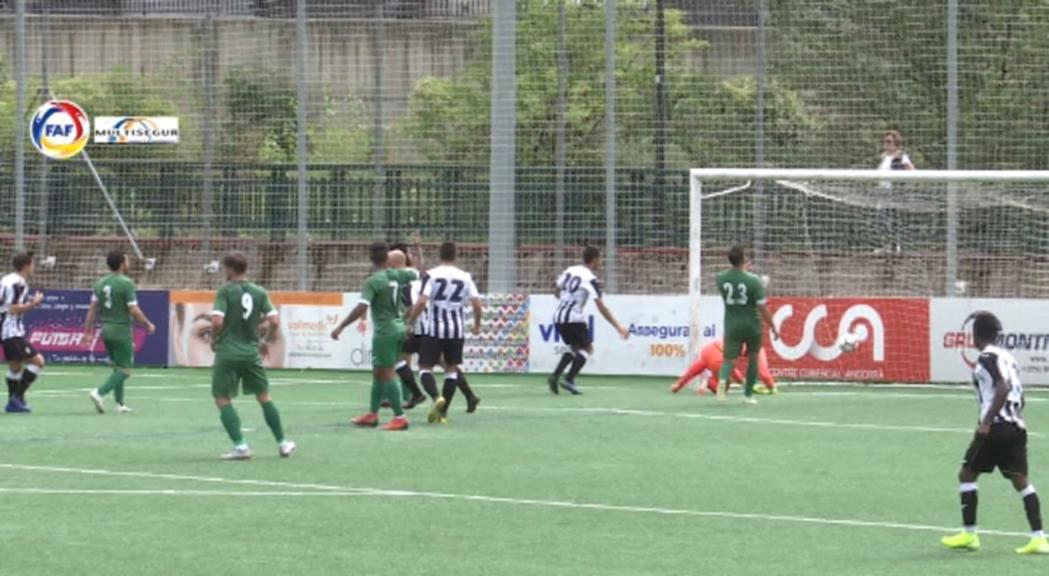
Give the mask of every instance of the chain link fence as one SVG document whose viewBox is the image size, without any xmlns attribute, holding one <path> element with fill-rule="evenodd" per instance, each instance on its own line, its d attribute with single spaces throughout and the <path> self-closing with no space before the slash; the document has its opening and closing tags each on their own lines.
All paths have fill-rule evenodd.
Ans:
<svg viewBox="0 0 1049 576">
<path fill-rule="evenodd" d="M 900 131 L 903 148 L 917 168 L 1049 169 L 1049 34 L 1049 5 L 968 1 L 666 0 L 300 0 L 243 0 L 0 0 L 0 201 L 11 216 L 0 222 L 0 245 L 55 256 L 58 264 L 38 278 L 44 286 L 83 286 L 101 270 L 104 251 L 128 242 L 84 160 L 50 161 L 34 151 L 23 127 L 50 94 L 77 102 L 92 116 L 179 116 L 182 141 L 176 145 L 87 146 L 102 181 L 155 270 L 136 270 L 140 283 L 167 288 L 206 288 L 219 283 L 204 267 L 230 248 L 248 251 L 257 277 L 273 289 L 343 290 L 357 287 L 369 269 L 365 247 L 372 239 L 403 240 L 417 232 L 432 257 L 440 240 L 457 240 L 483 290 L 546 290 L 558 269 L 574 261 L 585 242 L 605 249 L 608 283 L 619 293 L 684 293 L 687 289 L 688 167 L 725 166 L 873 168 L 881 162 L 886 130 Z M 721 203 L 703 222 L 712 239 L 755 243 L 761 260 L 777 258 L 771 227 L 781 204 L 762 189 Z M 848 223 L 832 210 L 805 226 L 848 237 Z M 19 146 L 25 150 L 21 171 L 15 165 Z"/>
</svg>

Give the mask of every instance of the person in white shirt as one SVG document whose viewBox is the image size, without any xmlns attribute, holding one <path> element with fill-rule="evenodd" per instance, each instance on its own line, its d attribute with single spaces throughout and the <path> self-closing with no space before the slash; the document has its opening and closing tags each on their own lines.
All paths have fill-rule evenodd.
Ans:
<svg viewBox="0 0 1049 576">
<path fill-rule="evenodd" d="M 901 134 L 898 130 L 892 129 L 885 132 L 883 136 L 881 157 L 877 170 L 882 171 L 907 170 L 914 170 L 915 168 L 909 157 L 903 149 L 903 139 Z M 899 253 L 901 248 L 891 209 L 882 204 L 883 198 L 879 197 L 877 203 L 877 211 L 871 224 L 874 232 L 873 237 L 880 239 L 876 253 L 894 252 Z M 880 192 L 879 196 L 889 196 L 893 190 L 893 183 L 889 181 L 881 181 L 878 187 Z"/>
</svg>

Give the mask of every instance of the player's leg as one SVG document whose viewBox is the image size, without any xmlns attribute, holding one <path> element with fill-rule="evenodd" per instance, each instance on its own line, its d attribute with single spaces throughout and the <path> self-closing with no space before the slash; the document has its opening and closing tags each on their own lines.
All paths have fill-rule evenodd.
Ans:
<svg viewBox="0 0 1049 576">
<path fill-rule="evenodd" d="M 1022 555 L 1035 554 L 1049 554 L 1049 541 L 1046 537 L 1043 527 L 1043 520 L 1040 509 L 1040 500 L 1034 486 L 1029 482 L 1028 475 L 1027 446 L 1027 434 L 1025 430 L 1015 426 L 1005 424 L 997 426 L 1004 429 L 1004 433 L 1009 440 L 1003 451 L 1003 461 L 999 466 L 1004 476 L 1010 480 L 1021 498 L 1031 532 L 1031 538 L 1025 546 L 1016 549 L 1017 553 Z"/>
<path fill-rule="evenodd" d="M 407 396 L 404 406 L 405 409 L 410 409 L 419 404 L 425 402 L 426 398 L 418 384 L 411 366 L 412 355 L 418 352 L 418 338 L 410 334 L 405 341 L 404 350 L 396 367 L 397 374 L 400 379 Z"/>
<path fill-rule="evenodd" d="M 264 415 L 264 419 L 278 445 L 280 457 L 288 457 L 296 448 L 295 444 L 285 437 L 281 416 L 269 393 L 269 384 L 268 377 L 264 368 L 259 360 L 244 361 L 240 366 L 240 375 L 241 383 L 244 393 L 254 395 L 258 402 Z"/>
<path fill-rule="evenodd" d="M 30 345 L 26 344 L 27 348 L 32 354 L 24 364 L 24 368 L 18 393 L 18 398 L 22 405 L 25 412 L 30 412 L 31 410 L 26 401 L 26 395 L 30 387 L 35 383 L 46 364 L 44 357 L 33 349 Z"/>
<path fill-rule="evenodd" d="M 443 340 L 442 355 L 446 363 L 453 368 L 449 368 L 449 373 L 454 372 L 455 376 L 454 380 L 455 386 L 464 396 L 466 400 L 468 413 L 473 413 L 479 404 L 480 400 L 469 385 L 461 368 L 464 360 L 464 355 L 465 339 Z M 446 376 L 446 383 L 449 377 Z M 447 405 L 445 409 L 447 412 Z"/>
<path fill-rule="evenodd" d="M 376 338 L 376 345 L 373 351 L 373 363 L 376 381 L 381 388 L 383 397 L 388 400 L 394 413 L 394 419 L 383 428 L 387 430 L 404 430 L 408 428 L 408 424 L 404 414 L 402 402 L 403 393 L 395 369 L 404 341 L 405 333 L 402 331 Z"/>
<path fill-rule="evenodd" d="M 745 402 L 752 403 L 757 402 L 753 397 L 754 386 L 757 382 L 759 370 L 758 369 L 758 359 L 763 345 L 761 332 L 750 336 L 746 341 L 748 359 L 744 393 L 745 395 Z"/>
<path fill-rule="evenodd" d="M 445 367 L 444 380 L 442 386 L 442 397 L 444 400 L 444 404 L 442 408 L 442 415 L 446 417 L 449 408 L 455 395 L 455 393 L 458 388 L 458 380 L 459 376 L 458 369 L 458 364 L 452 363 L 449 359 L 445 359 Z"/>
<path fill-rule="evenodd" d="M 103 343 L 113 365 L 114 369 L 103 385 L 91 392 L 90 397 L 98 413 L 104 413 L 104 397 L 113 391 L 118 408 L 118 412 L 130 412 L 124 402 L 124 384 L 130 378 L 133 361 L 133 346 L 130 338 L 111 338 L 103 337 Z"/>
<path fill-rule="evenodd" d="M 222 458 L 228 460 L 246 460 L 251 458 L 251 451 L 244 439 L 241 424 L 240 418 L 232 404 L 232 399 L 239 394 L 239 377 L 236 367 L 227 361 L 216 358 L 212 373 L 212 394 L 220 415 L 220 420 L 234 447 L 232 451 L 223 455 Z"/>
<path fill-rule="evenodd" d="M 21 412 L 21 405 L 18 399 L 18 394 L 21 384 L 23 366 L 21 361 L 13 359 L 9 352 L 5 352 L 9 360 L 8 365 L 8 371 L 6 379 L 9 397 L 9 401 L 6 407 L 5 411 L 9 413 Z M 5 351 L 9 348 L 5 343 Z"/>
<path fill-rule="evenodd" d="M 688 383 L 708 369 L 704 350 L 700 355 L 686 370 L 671 387 L 671 392 L 676 393 L 688 385 Z"/>
<path fill-rule="evenodd" d="M 758 359 L 759 379 L 764 386 L 764 390 L 769 394 L 776 394 L 776 384 L 774 376 L 771 373 L 768 362 L 767 355 L 762 347 Z"/>
<path fill-rule="evenodd" d="M 941 541 L 944 546 L 954 549 L 971 550 L 979 550 L 980 542 L 977 534 L 978 478 L 981 473 L 993 471 L 997 464 L 994 448 L 989 440 L 989 436 L 976 435 L 972 440 L 964 455 L 962 466 L 958 474 L 959 487 L 958 491 L 961 505 L 962 525 L 962 531 L 954 536 L 944 537 Z"/>
<path fill-rule="evenodd" d="M 740 354 L 743 342 L 742 338 L 734 334 L 725 333 L 723 358 L 718 377 L 720 383 L 717 392 L 720 399 L 725 399 L 727 392 L 728 384 L 732 374 L 733 367 Z"/>
<path fill-rule="evenodd" d="M 457 381 L 459 390 L 463 393 L 467 400 L 467 413 L 474 413 L 481 402 L 481 400 L 473 391 L 468 382 L 461 365 L 459 366 L 458 372 L 459 376 Z"/>
<path fill-rule="evenodd" d="M 587 362 L 590 355 L 593 355 L 593 346 L 588 325 L 584 323 L 574 323 L 569 325 L 570 338 L 569 342 L 573 349 L 575 356 L 572 361 L 571 366 L 561 386 L 574 395 L 580 395 L 581 393 L 576 385 L 575 380 L 578 375 Z"/>
<path fill-rule="evenodd" d="M 553 373 L 548 379 L 548 384 L 552 393 L 559 394 L 559 382 L 561 377 L 564 372 L 572 363 L 575 357 L 575 353 L 568 341 L 571 337 L 569 334 L 571 331 L 568 324 L 555 324 L 555 329 L 560 339 L 570 349 L 563 353 Z"/>
<path fill-rule="evenodd" d="M 447 401 L 442 390 L 438 390 L 435 378 L 432 372 L 433 368 L 439 364 L 441 359 L 441 349 L 440 342 L 434 337 L 425 337 L 420 344 L 419 357 L 421 379 L 423 386 L 433 399 L 434 403 L 428 415 L 428 423 L 439 423 L 443 421 Z M 445 366 L 445 374 L 448 375 L 448 370 Z"/>
</svg>

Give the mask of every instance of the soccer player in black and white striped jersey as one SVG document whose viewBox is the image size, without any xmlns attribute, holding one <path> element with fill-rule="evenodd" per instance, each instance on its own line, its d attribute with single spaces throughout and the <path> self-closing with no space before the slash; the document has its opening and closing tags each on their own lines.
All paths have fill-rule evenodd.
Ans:
<svg viewBox="0 0 1049 576">
<path fill-rule="evenodd" d="M 426 401 L 426 397 L 417 383 L 411 366 L 412 356 L 419 353 L 421 327 L 418 321 L 413 325 L 409 324 L 400 360 L 394 368 L 402 384 L 405 395 L 402 409 L 409 410 Z M 391 246 L 389 257 L 390 268 L 407 268 L 417 271 L 418 279 L 403 287 L 400 297 L 403 309 L 410 310 L 418 296 L 422 284 L 425 280 L 425 273 L 414 266 L 422 266 L 421 251 L 416 244 L 414 261 L 406 243 L 399 243 Z M 436 388 L 427 391 L 436 399 Z"/>
<path fill-rule="evenodd" d="M 600 313 L 616 330 L 624 340 L 629 337 L 629 331 L 618 323 L 613 314 L 604 303 L 601 285 L 596 275 L 601 263 L 599 249 L 588 245 L 583 252 L 583 264 L 570 267 L 560 275 L 555 285 L 554 294 L 559 300 L 554 316 L 554 323 L 562 342 L 570 347 L 570 351 L 564 353 L 555 371 L 548 379 L 550 390 L 555 394 L 559 394 L 559 386 L 576 395 L 582 394 L 575 384 L 575 378 L 586 363 L 589 355 L 593 354 L 593 345 L 585 313 L 588 302 L 593 300 Z M 561 374 L 571 365 L 564 382 L 560 382 Z"/>
<path fill-rule="evenodd" d="M 1016 550 L 1017 554 L 1049 554 L 1049 545 L 1043 529 L 1039 498 L 1034 487 L 1028 480 L 1027 431 L 1023 416 L 1025 401 L 1017 363 L 1009 352 L 995 345 L 1001 332 L 1001 324 L 997 317 L 988 312 L 977 312 L 971 316 L 974 344 L 981 352 L 973 373 L 973 383 L 976 389 L 980 412 L 977 431 L 965 455 L 959 475 L 963 531 L 957 535 L 943 538 L 942 542 L 947 548 L 975 550 L 981 546 L 976 531 L 977 493 L 977 480 L 980 474 L 992 472 L 997 468 L 1012 484 L 1020 495 L 1031 530 L 1031 538 L 1028 544 Z"/>
<path fill-rule="evenodd" d="M 43 356 L 25 339 L 26 334 L 23 319 L 24 314 L 38 307 L 43 302 L 43 293 L 37 292 L 31 299 L 27 282 L 35 270 L 33 253 L 20 252 L 14 255 L 13 262 L 14 272 L 8 274 L 0 280 L 0 340 L 9 369 L 6 380 L 9 394 L 9 401 L 4 411 L 10 413 L 28 413 L 32 411 L 25 401 L 25 395 L 44 367 L 45 363 Z"/>
<path fill-rule="evenodd" d="M 457 248 L 453 242 L 444 242 L 439 249 L 440 265 L 426 272 L 428 277 L 409 316 L 409 323 L 414 323 L 425 310 L 428 320 L 422 325 L 423 331 L 419 355 L 420 377 L 427 390 L 436 385 L 432 372 L 433 368 L 444 361 L 445 377 L 441 396 L 436 400 L 428 421 L 442 423 L 447 421 L 447 410 L 457 388 L 462 390 L 467 399 L 467 412 L 474 412 L 480 400 L 473 392 L 460 372 L 463 356 L 467 328 L 464 315 L 465 304 L 469 302 L 473 310 L 473 320 L 471 332 L 475 335 L 479 335 L 482 314 L 481 299 L 471 275 L 456 266 Z"/>
</svg>

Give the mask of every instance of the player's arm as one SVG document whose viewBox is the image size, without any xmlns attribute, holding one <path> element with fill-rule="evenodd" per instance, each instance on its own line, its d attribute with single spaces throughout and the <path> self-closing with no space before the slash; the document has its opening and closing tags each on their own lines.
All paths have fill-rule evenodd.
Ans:
<svg viewBox="0 0 1049 576">
<path fill-rule="evenodd" d="M 129 285 L 127 298 L 129 314 L 138 324 L 146 328 L 148 334 L 152 335 L 156 329 L 155 325 L 152 323 L 141 309 L 137 301 L 137 294 L 133 285 Z"/>
<path fill-rule="evenodd" d="M 98 306 L 98 299 L 93 293 L 87 313 L 87 317 L 85 322 L 84 333 L 81 340 L 81 345 L 89 345 L 94 338 L 97 318 Z"/>
<path fill-rule="evenodd" d="M 212 327 L 212 347 L 214 348 L 215 344 L 218 340 L 218 337 L 221 333 L 224 326 L 224 320 L 228 307 L 225 288 L 221 288 L 216 294 L 216 298 L 210 316 Z"/>
<path fill-rule="evenodd" d="M 755 277 L 756 281 L 751 289 L 758 309 L 759 314 L 762 320 L 770 329 L 775 339 L 779 339 L 780 335 L 778 330 L 774 324 L 770 310 L 768 308 L 767 296 L 765 292 L 765 285 L 762 280 Z"/>
<path fill-rule="evenodd" d="M 11 314 L 16 315 L 21 315 L 39 306 L 42 302 L 44 297 L 43 293 L 38 291 L 28 303 L 24 304 L 13 303 L 9 305 L 8 309 Z"/>
<path fill-rule="evenodd" d="M 1010 389 L 1006 383 L 999 368 L 997 355 L 992 353 L 983 353 L 979 358 L 978 362 L 987 372 L 992 379 L 994 387 L 994 396 L 992 402 L 977 431 L 978 434 L 985 435 L 989 433 L 991 424 L 1004 406 L 1007 400 Z"/>
<path fill-rule="evenodd" d="M 414 325 L 416 321 L 426 308 L 430 299 L 430 293 L 432 290 L 433 283 L 429 281 L 428 275 L 424 275 L 418 297 L 412 307 L 409 311 L 406 318 L 406 324 L 410 326 Z"/>
<path fill-rule="evenodd" d="M 483 310 L 480 295 L 471 277 L 467 281 L 467 295 L 470 299 L 470 301 L 473 311 L 473 322 L 472 333 L 475 337 L 480 334 Z"/>
<path fill-rule="evenodd" d="M 599 298 L 594 302 L 601 314 L 615 329 L 623 339 L 627 339 L 629 336 L 629 331 L 626 327 L 621 326 L 610 310 L 601 298 Z"/>
<path fill-rule="evenodd" d="M 265 342 L 271 341 L 274 337 L 279 327 L 279 314 L 269 298 L 268 294 L 264 294 L 261 309 L 263 316 L 260 321 L 260 325 L 263 329 L 262 337 Z"/>
<path fill-rule="evenodd" d="M 334 340 L 338 340 L 342 332 L 348 327 L 361 318 L 367 313 L 370 303 L 362 301 L 358 303 L 354 309 L 338 324 L 331 334 L 331 338 Z"/>
</svg>

